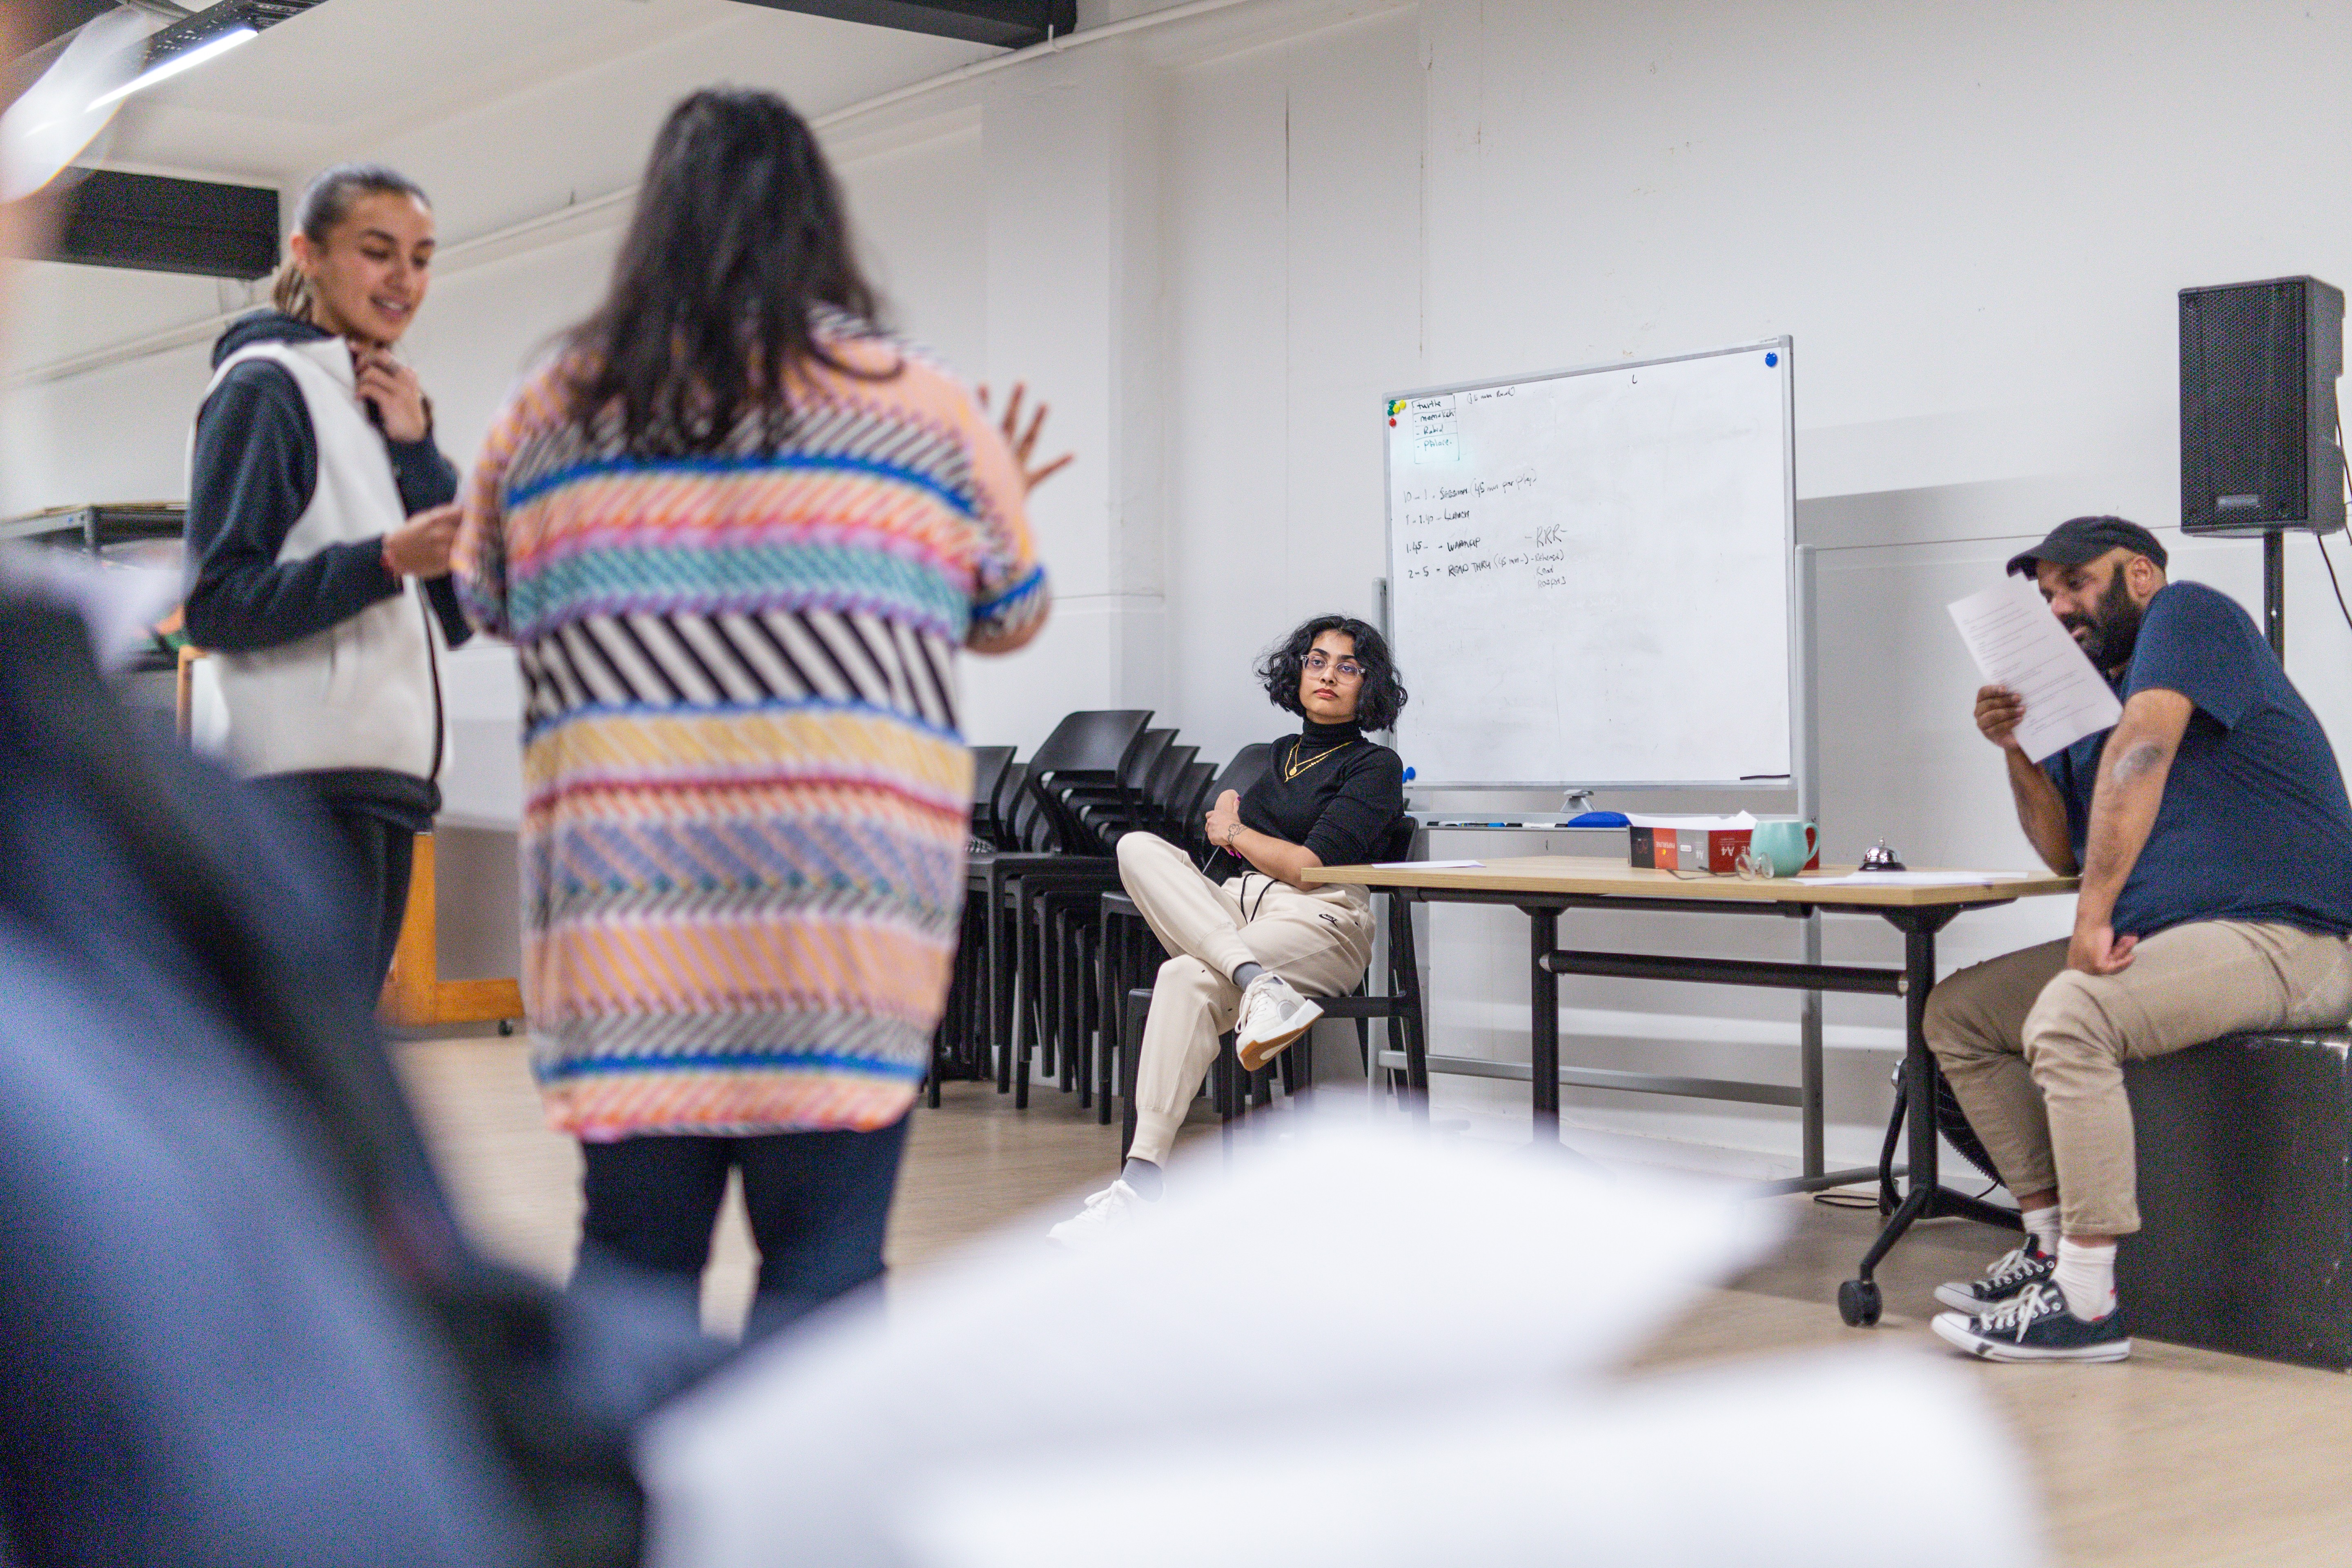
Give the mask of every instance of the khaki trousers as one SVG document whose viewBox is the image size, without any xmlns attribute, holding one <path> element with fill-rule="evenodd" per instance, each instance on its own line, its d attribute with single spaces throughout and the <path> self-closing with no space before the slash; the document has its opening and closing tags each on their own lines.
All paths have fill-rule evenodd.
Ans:
<svg viewBox="0 0 2352 1568">
<path fill-rule="evenodd" d="M 1257 963 L 1308 995 L 1337 995 L 1351 990 L 1369 964 L 1375 930 L 1368 896 L 1361 889 L 1337 885 L 1304 891 L 1255 871 L 1218 885 L 1198 871 L 1182 851 L 1153 835 L 1134 831 L 1117 841 L 1121 882 L 1163 947 L 1174 954 L 1159 970 L 1142 1040 L 1134 1093 L 1138 1127 L 1130 1156 L 1164 1163 L 1188 1109 L 1217 1055 L 1219 1037 L 1234 1026 L 1241 993 L 1230 974 L 1244 963 Z"/>
<path fill-rule="evenodd" d="M 2136 1146 L 2121 1067 L 2243 1030 L 2339 1026 L 2352 1012 L 2352 969 L 2346 940 L 2273 923 L 2210 921 L 2177 926 L 2140 942 L 2121 973 L 2101 977 L 2066 969 L 2066 942 L 2043 943 L 1956 973 L 1935 986 L 1926 1007 L 1924 1032 L 1967 1115 L 2012 1194 L 2060 1193 L 2063 1232 L 2070 1236 L 2121 1236 L 2141 1228 L 2136 1196 Z"/>
</svg>

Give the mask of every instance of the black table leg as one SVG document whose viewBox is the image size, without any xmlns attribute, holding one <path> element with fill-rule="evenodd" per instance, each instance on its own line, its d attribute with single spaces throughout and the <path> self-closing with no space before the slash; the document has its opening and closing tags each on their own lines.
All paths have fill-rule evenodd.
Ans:
<svg viewBox="0 0 2352 1568">
<path fill-rule="evenodd" d="M 1935 1061 L 1924 1034 L 1925 1010 L 1935 980 L 1934 935 L 1958 912 L 1956 907 L 1925 907 L 1885 911 L 1886 918 L 1906 934 L 1906 1054 L 1903 1070 L 1907 1110 L 1906 1194 L 1862 1259 L 1855 1279 L 1840 1284 L 1837 1300 L 1843 1320 L 1850 1326 L 1870 1326 L 1879 1320 L 1884 1301 L 1873 1272 L 1914 1222 L 1925 1218 L 1957 1215 L 2014 1228 L 2020 1224 L 2014 1213 L 1940 1187 Z"/>
<path fill-rule="evenodd" d="M 1558 947 L 1558 910 L 1538 907 L 1527 909 L 1531 932 L 1531 1052 L 1533 1141 L 1539 1145 L 1559 1143 L 1559 981 L 1543 962 Z"/>
</svg>

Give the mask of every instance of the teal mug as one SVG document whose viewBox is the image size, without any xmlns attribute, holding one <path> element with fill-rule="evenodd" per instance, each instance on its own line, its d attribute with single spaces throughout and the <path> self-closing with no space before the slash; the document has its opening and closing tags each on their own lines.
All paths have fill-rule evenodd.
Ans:
<svg viewBox="0 0 2352 1568">
<path fill-rule="evenodd" d="M 1774 877 L 1794 877 L 1812 859 L 1818 847 L 1818 828 L 1813 823 L 1796 820 L 1768 820 L 1757 822 L 1750 837 L 1750 854 L 1759 869 Z"/>
</svg>

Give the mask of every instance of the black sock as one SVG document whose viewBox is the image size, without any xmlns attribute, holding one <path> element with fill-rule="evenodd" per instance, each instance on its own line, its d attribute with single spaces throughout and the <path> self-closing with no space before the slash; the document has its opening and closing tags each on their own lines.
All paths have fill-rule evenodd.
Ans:
<svg viewBox="0 0 2352 1568">
<path fill-rule="evenodd" d="M 1232 978 L 1235 984 L 1244 989 L 1257 977 L 1265 972 L 1264 967 L 1254 962 L 1245 962 L 1234 972 Z"/>
<path fill-rule="evenodd" d="M 1125 1162 L 1119 1178 L 1137 1193 L 1138 1196 L 1148 1201 L 1156 1201 L 1161 1196 L 1163 1189 L 1163 1173 L 1160 1164 L 1130 1155 Z"/>
</svg>

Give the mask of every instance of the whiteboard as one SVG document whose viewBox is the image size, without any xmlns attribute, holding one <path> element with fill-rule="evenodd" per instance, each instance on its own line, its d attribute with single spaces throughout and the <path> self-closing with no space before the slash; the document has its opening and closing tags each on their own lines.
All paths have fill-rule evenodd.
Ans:
<svg viewBox="0 0 2352 1568">
<path fill-rule="evenodd" d="M 1791 773 L 1794 657 L 1792 365 L 1788 338 L 1709 353 L 1404 394 L 1386 401 L 1390 618 L 1394 654 L 1412 695 L 1397 728 L 1398 749 L 1420 788 L 1780 783 Z"/>
</svg>

